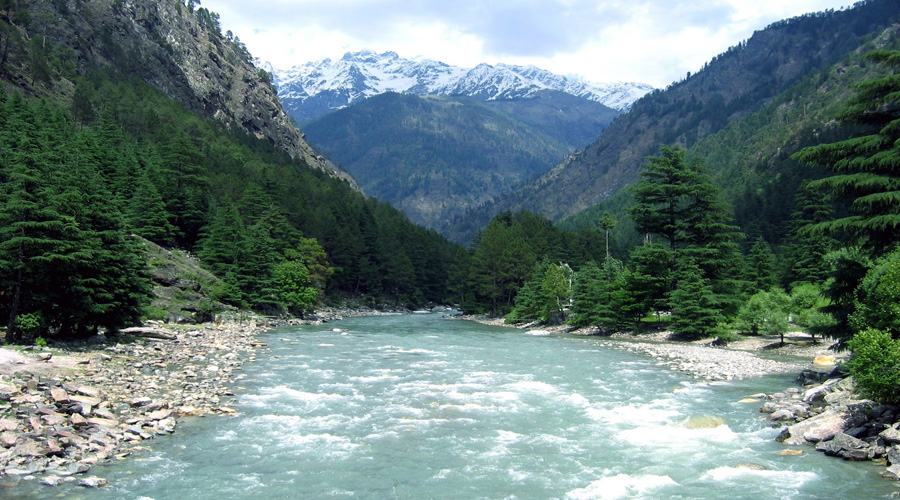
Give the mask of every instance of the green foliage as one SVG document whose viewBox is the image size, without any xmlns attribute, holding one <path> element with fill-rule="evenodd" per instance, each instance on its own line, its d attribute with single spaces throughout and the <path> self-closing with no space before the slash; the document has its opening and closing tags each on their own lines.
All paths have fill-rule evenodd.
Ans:
<svg viewBox="0 0 900 500">
<path fill-rule="evenodd" d="M 850 319 L 857 307 L 859 285 L 872 267 L 872 263 L 868 256 L 857 247 L 839 249 L 827 255 L 826 259 L 831 269 L 831 275 L 823 287 L 823 294 L 828 300 L 828 304 L 823 307 L 822 311 L 828 313 L 834 320 L 833 324 L 821 332 L 825 335 L 845 340 L 850 338 L 858 331 L 851 323 Z"/>
<path fill-rule="evenodd" d="M 850 315 L 849 322 L 857 330 L 872 328 L 891 334 L 895 338 L 900 338 L 900 250 L 895 250 L 875 263 L 873 268 L 866 273 L 856 292 L 856 310 Z"/>
<path fill-rule="evenodd" d="M 687 257 L 679 259 L 676 270 L 676 276 L 677 284 L 670 297 L 670 302 L 673 312 L 671 327 L 675 334 L 685 339 L 697 339 L 707 337 L 717 333 L 720 325 L 724 319 L 719 308 L 712 287 L 707 279 L 703 277 L 702 270 L 692 258 Z"/>
<path fill-rule="evenodd" d="M 26 339 L 33 338 L 40 338 L 39 334 L 44 330 L 43 321 L 40 313 L 28 313 L 19 315 L 15 319 L 15 327 Z"/>
<path fill-rule="evenodd" d="M 0 308 L 8 317 L 8 340 L 15 342 L 25 340 L 17 319 L 22 315 L 37 314 L 41 319 L 39 333 L 63 337 L 83 337 L 103 328 L 111 332 L 137 321 L 150 290 L 141 250 L 135 239 L 129 236 L 119 208 L 104 183 L 101 170 L 111 164 L 87 155 L 83 139 L 92 132 L 76 129 L 58 109 L 43 102 L 26 102 L 16 93 L 0 101 L 6 119 L 0 126 L 0 154 L 4 159 L 0 174 L 5 181 L 0 189 L 0 293 L 6 298 Z"/>
<path fill-rule="evenodd" d="M 807 331 L 815 338 L 816 333 L 823 333 L 834 326 L 834 321 L 830 314 L 825 313 L 823 309 L 830 304 L 822 292 L 821 286 L 811 283 L 801 283 L 793 288 L 790 295 L 791 303 L 790 308 L 793 322 Z"/>
<path fill-rule="evenodd" d="M 791 298 L 782 290 L 778 288 L 773 288 L 767 291 L 760 291 L 751 296 L 738 312 L 737 319 L 737 326 L 741 331 L 755 335 L 759 334 L 770 335 L 781 335 L 783 340 L 783 334 L 787 332 L 789 327 L 789 316 L 791 308 Z"/>
<path fill-rule="evenodd" d="M 310 273 L 302 262 L 294 260 L 282 262 L 276 265 L 273 271 L 275 281 L 278 287 L 280 298 L 291 309 L 296 311 L 300 314 L 311 311 L 318 301 L 319 291 L 311 285 Z"/>
<path fill-rule="evenodd" d="M 34 345 L 37 347 L 45 347 L 49 346 L 46 339 L 40 336 L 37 336 L 34 341 Z"/>
<path fill-rule="evenodd" d="M 758 291 L 763 290 L 768 290 L 776 285 L 776 281 L 775 269 L 776 261 L 775 256 L 767 242 L 760 236 L 751 248 L 747 255 L 745 263 L 745 279 L 749 284 L 752 290 Z"/>
<path fill-rule="evenodd" d="M 847 362 L 850 373 L 854 378 L 858 389 L 862 394 L 879 402 L 887 404 L 895 404 L 900 403 L 900 343 L 892 338 L 889 333 L 873 329 L 867 329 L 860 332 L 848 341 L 848 346 L 852 351 L 852 356 Z"/>
</svg>

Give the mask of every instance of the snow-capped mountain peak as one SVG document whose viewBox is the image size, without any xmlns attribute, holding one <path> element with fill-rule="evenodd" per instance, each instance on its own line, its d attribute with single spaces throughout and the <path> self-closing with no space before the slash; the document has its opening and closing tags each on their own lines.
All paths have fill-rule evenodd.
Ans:
<svg viewBox="0 0 900 500">
<path fill-rule="evenodd" d="M 301 65 L 285 70 L 272 70 L 279 96 L 288 112 L 300 121 L 306 121 L 349 105 L 358 100 L 387 92 L 409 93 L 419 95 L 459 95 L 472 96 L 487 100 L 502 100 L 528 97 L 541 90 L 557 90 L 596 101 L 618 110 L 627 110 L 634 101 L 653 89 L 650 85 L 639 83 L 592 83 L 576 78 L 561 76 L 533 66 L 520 66 L 503 64 L 491 65 L 482 63 L 473 68 L 463 68 L 428 59 L 406 59 L 393 52 L 360 51 L 346 54 L 338 60 L 326 59 Z"/>
</svg>

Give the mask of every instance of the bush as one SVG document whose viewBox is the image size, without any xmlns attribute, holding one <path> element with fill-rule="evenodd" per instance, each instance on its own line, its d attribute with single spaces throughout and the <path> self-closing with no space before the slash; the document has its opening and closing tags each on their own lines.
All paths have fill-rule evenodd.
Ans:
<svg viewBox="0 0 900 500">
<path fill-rule="evenodd" d="M 867 328 L 874 328 L 886 331 L 894 337 L 900 337 L 900 250 L 896 250 L 881 260 L 866 274 L 857 291 L 856 311 L 850 316 L 850 324 L 856 329 L 861 331 Z"/>
<path fill-rule="evenodd" d="M 35 312 L 18 315 L 15 320 L 15 327 L 20 331 L 24 338 L 29 339 L 37 337 L 41 333 L 44 328 L 43 323 L 43 319 L 40 313 Z"/>
<path fill-rule="evenodd" d="M 900 403 L 900 343 L 894 340 L 889 333 L 880 330 L 868 329 L 855 335 L 848 343 L 853 354 L 847 363 L 850 373 L 856 381 L 859 392 L 864 396 L 882 403 L 891 404 Z"/>
</svg>

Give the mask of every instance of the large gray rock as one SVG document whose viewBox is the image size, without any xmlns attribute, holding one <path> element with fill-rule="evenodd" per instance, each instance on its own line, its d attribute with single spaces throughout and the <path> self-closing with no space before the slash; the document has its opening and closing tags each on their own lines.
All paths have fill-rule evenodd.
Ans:
<svg viewBox="0 0 900 500">
<path fill-rule="evenodd" d="M 837 433 L 842 432 L 850 426 L 847 425 L 848 413 L 831 408 L 816 416 L 787 427 L 777 439 L 784 444 L 793 445 L 815 443 L 832 439 Z"/>
<path fill-rule="evenodd" d="M 831 456 L 837 456 L 847 460 L 862 461 L 871 459 L 874 455 L 874 451 L 868 443 L 839 431 L 834 438 L 826 443 L 824 449 L 825 454 Z"/>
<path fill-rule="evenodd" d="M 896 425 L 887 429 L 886 429 L 879 434 L 880 437 L 890 444 L 896 444 L 900 443 L 900 430 L 896 429 Z"/>
<path fill-rule="evenodd" d="M 841 379 L 834 378 L 827 380 L 822 384 L 811 388 L 805 391 L 802 396 L 803 401 L 809 402 L 822 401 L 829 394 L 837 392 L 851 392 L 855 389 L 855 384 L 852 377 Z"/>
<path fill-rule="evenodd" d="M 886 479 L 893 480 L 900 480 L 900 464 L 894 464 L 889 467 L 884 471 L 882 472 L 881 476 Z"/>
</svg>

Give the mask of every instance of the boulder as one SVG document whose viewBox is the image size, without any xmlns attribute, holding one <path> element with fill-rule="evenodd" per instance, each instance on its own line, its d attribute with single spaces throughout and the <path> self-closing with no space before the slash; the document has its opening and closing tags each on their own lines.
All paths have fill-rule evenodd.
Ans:
<svg viewBox="0 0 900 500">
<path fill-rule="evenodd" d="M 900 480 L 900 464 L 894 464 L 889 467 L 881 473 L 881 477 L 887 479 L 897 481 L 895 480 Z"/>
<path fill-rule="evenodd" d="M 900 430 L 896 429 L 896 425 L 882 431 L 879 435 L 880 437 L 890 444 L 896 444 L 900 443 Z"/>
<path fill-rule="evenodd" d="M 830 407 L 820 414 L 787 427 L 778 438 L 778 441 L 790 445 L 796 445 L 813 443 L 830 440 L 838 433 L 844 431 L 847 427 L 847 415 L 845 411 L 839 411 Z"/>
<path fill-rule="evenodd" d="M 875 454 L 868 443 L 842 432 L 838 432 L 833 439 L 825 444 L 824 451 L 826 455 L 840 457 L 846 460 L 862 461 L 871 459 Z"/>
<path fill-rule="evenodd" d="M 796 417 L 793 412 L 787 409 L 781 409 L 774 412 L 769 415 L 769 420 L 776 421 L 787 421 L 792 420 Z"/>
<path fill-rule="evenodd" d="M 855 388 L 852 378 L 838 379 L 834 378 L 830 378 L 820 385 L 811 388 L 805 391 L 802 396 L 803 401 L 812 402 L 824 400 L 826 395 L 833 392 L 846 391 L 851 391 Z"/>
<path fill-rule="evenodd" d="M 94 476 L 90 476 L 82 479 L 78 484 L 81 486 L 89 488 L 95 488 L 107 486 L 109 484 L 108 480 Z"/>
</svg>

